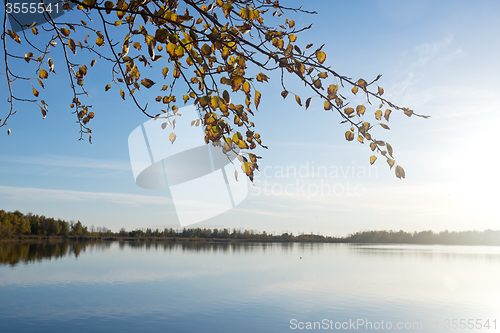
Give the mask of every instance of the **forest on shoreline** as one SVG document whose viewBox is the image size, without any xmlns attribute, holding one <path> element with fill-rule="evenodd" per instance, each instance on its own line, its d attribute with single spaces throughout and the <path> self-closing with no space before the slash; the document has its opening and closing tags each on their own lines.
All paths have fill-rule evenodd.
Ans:
<svg viewBox="0 0 500 333">
<path fill-rule="evenodd" d="M 301 234 L 297 235 L 286 233 L 279 235 L 251 230 L 235 229 L 185 228 L 177 230 L 172 228 L 158 229 L 145 228 L 127 231 L 123 228 L 118 232 L 114 232 L 104 227 L 88 227 L 79 222 L 70 222 L 29 213 L 25 215 L 19 211 L 7 212 L 0 210 L 0 240 L 93 240 L 97 239 L 104 240 L 123 240 L 127 241 L 144 240 L 162 240 L 166 241 L 179 240 L 206 241 L 250 241 L 273 242 L 317 242 L 340 243 L 389 243 L 422 244 L 467 245 L 500 245 L 500 230 L 470 231 L 444 231 L 437 233 L 430 231 L 413 232 L 376 230 L 356 232 L 345 237 L 336 237 L 311 234 Z"/>
</svg>

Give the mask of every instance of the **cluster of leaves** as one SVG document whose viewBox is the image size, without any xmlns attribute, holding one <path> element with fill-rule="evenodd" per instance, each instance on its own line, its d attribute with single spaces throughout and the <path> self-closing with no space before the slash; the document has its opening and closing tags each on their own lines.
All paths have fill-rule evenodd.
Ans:
<svg viewBox="0 0 500 333">
<path fill-rule="evenodd" d="M 32 51 L 23 56 L 26 61 L 35 60 L 37 65 L 38 82 L 43 88 L 49 72 L 54 72 L 53 61 L 48 55 L 57 42 L 62 46 L 73 92 L 71 106 L 79 121 L 81 137 L 92 132 L 88 125 L 95 115 L 80 99 L 81 95 L 89 96 L 84 87 L 84 79 L 89 69 L 86 65 L 76 64 L 69 60 L 69 55 L 85 50 L 111 63 L 111 82 L 104 87 L 107 92 L 115 84 L 122 99 L 131 98 L 139 109 L 149 117 L 167 119 L 161 125 L 165 130 L 170 124 L 174 130 L 179 103 L 193 101 L 201 117 L 191 125 L 204 126 L 205 141 L 222 147 L 225 153 L 238 148 L 242 171 L 251 179 L 258 168 L 258 156 L 251 152 L 258 146 L 265 147 L 250 118 L 258 110 L 262 95 L 257 85 L 267 83 L 271 79 L 264 73 L 272 71 L 281 72 L 282 98 L 293 94 L 297 103 L 303 106 L 300 96 L 288 90 L 285 85 L 284 75 L 296 76 L 315 94 L 305 100 L 305 109 L 309 108 L 313 98 L 322 99 L 325 110 L 336 111 L 349 128 L 344 137 L 349 141 L 368 142 L 372 151 L 385 157 L 391 169 L 394 164 L 397 178 L 405 178 L 404 169 L 394 161 L 392 145 L 372 137 L 370 130 L 377 125 L 389 130 L 385 123 L 372 124 L 363 120 L 366 110 L 365 104 L 353 108 L 338 89 L 351 85 L 353 94 L 363 93 L 366 97 L 366 104 L 371 104 L 370 98 L 377 100 L 380 110 L 375 111 L 375 121 L 382 121 L 382 114 L 387 122 L 392 110 L 400 110 L 408 116 L 416 115 L 412 110 L 395 105 L 382 97 L 384 90 L 374 84 L 380 77 L 369 83 L 362 79 L 356 81 L 338 74 L 325 64 L 326 56 L 323 47 L 315 48 L 308 43 L 302 51 L 297 42 L 299 33 L 312 27 L 297 28 L 294 21 L 285 17 L 288 12 L 312 13 L 299 8 L 288 8 L 277 1 L 265 0 L 242 1 L 236 0 L 186 0 L 181 4 L 176 0 L 122 0 L 114 1 L 82 0 L 70 0 L 87 19 L 70 23 L 56 23 L 50 16 L 48 21 L 52 35 L 43 50 L 36 47 L 28 40 L 25 29 L 22 36 L 40 55 L 35 59 Z M 153 89 L 161 85 L 156 100 L 159 112 L 148 113 L 148 103 L 143 107 L 135 97 L 140 88 Z M 158 85 L 143 73 L 156 66 L 168 84 Z M 270 15 L 284 23 L 277 26 L 267 26 L 264 19 Z M 187 87 L 182 97 L 173 89 L 179 81 Z M 116 41 L 109 32 L 111 27 L 125 35 Z M 14 42 L 21 43 L 21 37 L 10 30 L 6 32 Z M 10 90 L 13 77 L 19 79 L 10 70 L 6 62 Z M 80 40 L 75 37 L 77 29 L 83 30 L 85 37 Z M 47 110 L 46 103 L 41 101 L 42 114 L 45 118 Z M 15 113 L 12 104 L 15 99 L 11 89 L 11 114 Z M 36 25 L 29 27 L 34 35 L 38 34 Z M 8 53 L 4 39 L 6 57 L 17 57 Z M 173 143 L 177 137 L 173 132 L 169 139 Z M 374 163 L 377 157 L 372 155 L 369 162 Z M 63 6 L 64 11 L 70 7 L 67 1 Z M 100 49 L 107 46 L 109 55 Z M 98 29 L 92 18 L 103 27 Z M 33 87 L 33 93 L 37 98 L 39 93 Z M 96 63 L 95 59 L 90 62 L 90 68 Z M 385 113 L 381 110 L 384 106 L 388 107 Z M 41 67 L 47 65 L 48 71 Z M 333 78 L 332 84 L 326 82 Z M 1 124 L 6 125 L 6 118 Z"/>
</svg>

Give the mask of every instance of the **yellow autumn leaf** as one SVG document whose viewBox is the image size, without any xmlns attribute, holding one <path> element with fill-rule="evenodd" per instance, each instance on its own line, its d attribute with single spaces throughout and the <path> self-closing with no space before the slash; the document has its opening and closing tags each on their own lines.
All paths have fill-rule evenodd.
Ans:
<svg viewBox="0 0 500 333">
<path fill-rule="evenodd" d="M 48 74 L 46 70 L 42 69 L 40 69 L 39 76 L 42 79 L 46 79 L 48 78 Z"/>
<path fill-rule="evenodd" d="M 176 135 L 175 133 L 171 133 L 169 136 L 169 139 L 172 144 L 174 143 L 176 139 Z"/>
<path fill-rule="evenodd" d="M 360 79 L 357 81 L 357 85 L 361 87 L 363 87 L 367 85 L 367 83 L 364 79 Z"/>
<path fill-rule="evenodd" d="M 381 127 L 387 130 L 390 130 L 389 126 L 385 125 L 387 124 L 380 123 Z"/>
<path fill-rule="evenodd" d="M 141 84 L 144 86 L 149 89 L 150 88 L 156 83 L 151 80 L 147 78 L 145 78 L 141 80 Z"/>
<path fill-rule="evenodd" d="M 102 47 L 104 44 L 104 39 L 100 37 L 99 36 L 96 40 L 96 45 L 99 45 L 97 46 Z"/>
<path fill-rule="evenodd" d="M 390 156 L 393 157 L 393 151 L 392 146 L 388 143 L 386 143 L 387 150 Z"/>
<path fill-rule="evenodd" d="M 347 141 L 353 141 L 354 137 L 354 133 L 350 131 L 346 131 L 345 136 Z"/>
<path fill-rule="evenodd" d="M 388 108 L 385 112 L 384 117 L 386 120 L 387 121 L 389 121 L 389 117 L 392 111 L 389 109 Z"/>
<path fill-rule="evenodd" d="M 248 177 L 249 176 L 252 174 L 253 170 L 253 166 L 251 162 L 243 162 L 241 166 L 241 168 L 245 173 Z"/>
<path fill-rule="evenodd" d="M 322 51 L 320 51 L 316 53 L 317 60 L 322 64 L 326 59 L 326 53 Z"/>
<path fill-rule="evenodd" d="M 76 56 L 76 46 L 74 41 L 70 38 L 68 40 L 68 45 L 69 47 Z"/>
<path fill-rule="evenodd" d="M 256 109 L 258 109 L 258 107 L 260 103 L 261 97 L 261 93 L 259 91 L 255 91 L 254 101 Z"/>
<path fill-rule="evenodd" d="M 69 37 L 70 32 L 69 30 L 65 28 L 61 28 L 60 31 L 63 35 L 67 37 L 68 35 Z"/>
<path fill-rule="evenodd" d="M 219 106 L 219 98 L 216 96 L 212 96 L 211 98 L 210 105 L 213 110 L 216 110 Z"/>
<path fill-rule="evenodd" d="M 307 98 L 305 105 L 305 106 L 307 110 L 310 105 L 312 98 L 313 97 L 308 97 L 310 98 Z"/>
<path fill-rule="evenodd" d="M 398 179 L 405 178 L 405 173 L 404 169 L 400 166 L 398 165 L 395 170 L 396 177 L 400 178 Z"/>
<path fill-rule="evenodd" d="M 364 105 L 359 105 L 356 107 L 356 111 L 358 115 L 363 115 L 366 109 Z"/>
<path fill-rule="evenodd" d="M 295 95 L 296 102 L 301 106 L 302 106 L 301 100 L 299 96 L 297 95 Z"/>
<path fill-rule="evenodd" d="M 332 105 L 329 101 L 325 101 L 324 104 L 324 109 L 326 110 L 330 110 L 332 109 Z"/>
<path fill-rule="evenodd" d="M 370 158 L 370 164 L 373 165 L 377 158 L 375 155 L 372 155 Z"/>
<path fill-rule="evenodd" d="M 250 92 L 250 85 L 248 81 L 245 81 L 242 86 L 242 90 L 247 94 L 251 93 Z"/>
<path fill-rule="evenodd" d="M 390 168 L 392 168 L 394 166 L 395 162 L 393 159 L 389 158 L 387 160 L 388 165 L 389 163 Z"/>
</svg>

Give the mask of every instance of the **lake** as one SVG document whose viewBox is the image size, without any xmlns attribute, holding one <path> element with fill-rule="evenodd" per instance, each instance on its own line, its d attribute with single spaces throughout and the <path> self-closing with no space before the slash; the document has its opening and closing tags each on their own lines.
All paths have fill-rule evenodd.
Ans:
<svg viewBox="0 0 500 333">
<path fill-rule="evenodd" d="M 470 246 L 292 243 L 231 243 L 98 242 L 94 243 L 62 243 L 22 244 L 0 243 L 0 332 L 291 332 L 295 331 L 426 332 L 495 332 L 500 330 L 500 247 Z"/>
</svg>

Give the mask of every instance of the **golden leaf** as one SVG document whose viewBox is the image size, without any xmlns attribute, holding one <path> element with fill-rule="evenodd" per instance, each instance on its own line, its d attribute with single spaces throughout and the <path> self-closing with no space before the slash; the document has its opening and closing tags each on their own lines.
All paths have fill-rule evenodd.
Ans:
<svg viewBox="0 0 500 333">
<path fill-rule="evenodd" d="M 149 89 L 150 88 L 156 83 L 151 80 L 146 78 L 145 78 L 141 80 L 141 84 L 147 88 Z"/>
<path fill-rule="evenodd" d="M 386 145 L 388 152 L 391 157 L 393 157 L 393 151 L 392 146 L 388 143 L 386 143 Z"/>
<path fill-rule="evenodd" d="M 175 56 L 179 58 L 182 58 L 184 55 L 184 48 L 181 46 L 177 46 L 175 49 Z"/>
<path fill-rule="evenodd" d="M 375 155 L 372 155 L 370 158 L 370 164 L 373 165 L 377 158 Z"/>
<path fill-rule="evenodd" d="M 313 97 L 308 97 L 310 98 L 307 98 L 305 105 L 305 106 L 307 110 L 310 105 L 312 98 Z"/>
<path fill-rule="evenodd" d="M 338 89 L 338 85 L 331 84 L 328 88 L 327 91 L 328 95 L 335 95 Z"/>
<path fill-rule="evenodd" d="M 366 109 L 364 105 L 358 105 L 356 109 L 357 114 L 359 115 L 363 115 Z"/>
<path fill-rule="evenodd" d="M 360 78 L 357 82 L 357 85 L 361 87 L 365 87 L 367 84 L 367 82 L 365 80 L 361 79 Z"/>
<path fill-rule="evenodd" d="M 40 69 L 39 76 L 42 79 L 46 79 L 48 78 L 48 74 L 46 70 L 42 69 Z"/>
<path fill-rule="evenodd" d="M 171 133 L 169 136 L 169 139 L 172 144 L 174 143 L 176 139 L 176 135 L 175 133 Z"/>
<path fill-rule="evenodd" d="M 295 95 L 296 102 L 301 106 L 302 106 L 301 100 L 299 96 L 297 95 Z"/>
<path fill-rule="evenodd" d="M 99 45 L 97 46 L 102 47 L 104 44 L 104 39 L 100 37 L 99 36 L 96 40 L 96 45 Z"/>
<path fill-rule="evenodd" d="M 394 165 L 395 161 L 393 159 L 389 158 L 387 160 L 388 165 L 389 163 L 389 165 L 391 169 Z"/>
<path fill-rule="evenodd" d="M 245 173 L 248 177 L 249 176 L 253 173 L 253 164 L 250 162 L 243 162 L 241 168 Z"/>
<path fill-rule="evenodd" d="M 265 74 L 261 73 L 258 73 L 260 74 L 257 74 L 256 78 L 258 82 L 268 82 L 269 76 L 268 78 Z"/>
<path fill-rule="evenodd" d="M 167 68 L 166 66 L 164 69 L 163 67 L 162 73 L 164 77 L 164 80 L 168 74 L 169 70 L 168 66 Z"/>
<path fill-rule="evenodd" d="M 384 117 L 386 120 L 387 121 L 389 121 L 389 117 L 392 111 L 389 109 L 388 108 L 385 112 Z"/>
<path fill-rule="evenodd" d="M 67 37 L 68 35 L 69 37 L 70 32 L 69 30 L 65 28 L 61 28 L 60 30 L 63 35 Z"/>
<path fill-rule="evenodd" d="M 345 136 L 347 141 L 353 141 L 354 137 L 354 133 L 350 131 L 346 131 Z"/>
<path fill-rule="evenodd" d="M 344 111 L 349 117 L 354 111 L 354 109 L 350 107 L 346 108 L 345 107 Z"/>
<path fill-rule="evenodd" d="M 216 110 L 219 106 L 219 98 L 216 96 L 212 96 L 210 101 L 210 105 L 213 110 Z"/>
<path fill-rule="evenodd" d="M 398 179 L 405 178 L 405 173 L 404 169 L 400 166 L 398 165 L 395 170 L 396 177 L 400 178 Z"/>
<path fill-rule="evenodd" d="M 76 56 L 76 48 L 75 43 L 70 37 L 68 40 L 68 45 L 69 47 Z"/>
<path fill-rule="evenodd" d="M 326 53 L 322 51 L 320 51 L 316 53 L 316 56 L 318 60 L 321 64 L 325 61 L 326 57 Z"/>
<path fill-rule="evenodd" d="M 248 81 L 245 81 L 242 86 L 242 90 L 247 94 L 251 93 L 250 92 L 250 85 Z"/>
<path fill-rule="evenodd" d="M 258 107 L 260 103 L 261 97 L 261 93 L 259 91 L 255 91 L 255 94 L 254 101 L 256 109 L 258 109 Z"/>
</svg>

